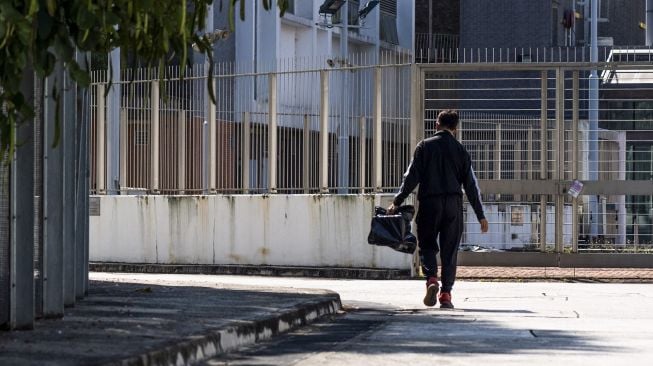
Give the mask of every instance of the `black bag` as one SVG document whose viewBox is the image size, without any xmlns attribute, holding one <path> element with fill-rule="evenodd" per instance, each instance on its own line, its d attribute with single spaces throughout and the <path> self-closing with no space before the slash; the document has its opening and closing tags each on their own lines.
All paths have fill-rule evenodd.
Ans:
<svg viewBox="0 0 653 366">
<path fill-rule="evenodd" d="M 375 214 L 371 221 L 371 229 L 368 238 L 368 243 L 373 245 L 382 246 L 386 246 L 400 252 L 412 254 L 415 250 L 417 246 L 417 239 L 411 232 L 411 221 L 415 212 L 414 206 L 406 205 L 398 208 L 396 214 L 388 215 L 387 210 L 381 207 L 375 207 Z"/>
</svg>

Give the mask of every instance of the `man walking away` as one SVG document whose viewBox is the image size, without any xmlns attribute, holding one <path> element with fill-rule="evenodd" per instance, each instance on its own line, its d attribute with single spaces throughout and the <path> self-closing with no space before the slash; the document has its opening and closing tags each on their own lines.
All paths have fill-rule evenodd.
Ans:
<svg viewBox="0 0 653 366">
<path fill-rule="evenodd" d="M 461 143 L 456 140 L 455 133 L 459 119 L 457 112 L 450 110 L 446 110 L 439 113 L 436 124 L 437 133 L 432 137 L 422 140 L 416 147 L 413 158 L 405 174 L 399 191 L 388 210 L 392 213 L 400 206 L 408 195 L 419 185 L 418 198 L 419 206 L 416 218 L 419 253 L 423 272 L 427 280 L 427 289 L 424 301 L 425 306 L 434 306 L 439 299 L 441 308 L 452 308 L 451 291 L 456 277 L 457 256 L 463 229 L 463 202 L 461 186 L 463 186 L 468 199 L 475 212 L 483 233 L 488 232 L 488 223 L 484 215 L 478 184 L 471 163 L 471 157 Z M 437 274 L 437 263 L 436 256 L 439 251 L 442 267 L 441 271 L 442 289 L 438 297 L 439 288 Z"/>
</svg>

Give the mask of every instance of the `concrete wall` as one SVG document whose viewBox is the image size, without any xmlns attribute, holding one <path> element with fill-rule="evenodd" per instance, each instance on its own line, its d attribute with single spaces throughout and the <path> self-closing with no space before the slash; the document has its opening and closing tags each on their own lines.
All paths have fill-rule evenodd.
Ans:
<svg viewBox="0 0 653 366">
<path fill-rule="evenodd" d="M 99 196 L 101 216 L 90 216 L 90 257 L 92 261 L 181 264 L 250 264 L 387 268 L 410 268 L 411 256 L 371 245 L 366 242 L 374 204 L 374 196 L 273 195 L 275 196 Z"/>
</svg>

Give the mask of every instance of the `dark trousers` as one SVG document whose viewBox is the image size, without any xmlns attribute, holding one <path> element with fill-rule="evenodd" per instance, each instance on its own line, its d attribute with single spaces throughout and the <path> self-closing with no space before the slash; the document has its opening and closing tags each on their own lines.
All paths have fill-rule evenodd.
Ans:
<svg viewBox="0 0 653 366">
<path fill-rule="evenodd" d="M 461 195 L 440 195 L 421 199 L 416 218 L 419 252 L 423 274 L 428 277 L 437 277 L 437 263 L 436 256 L 439 251 L 442 267 L 441 272 L 442 292 L 450 292 L 456 278 L 457 256 L 463 229 L 463 208 Z"/>
</svg>

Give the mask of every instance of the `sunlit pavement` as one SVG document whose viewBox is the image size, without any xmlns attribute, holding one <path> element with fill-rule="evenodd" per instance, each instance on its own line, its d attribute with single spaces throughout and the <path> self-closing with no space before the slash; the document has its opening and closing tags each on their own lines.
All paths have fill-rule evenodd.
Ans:
<svg viewBox="0 0 653 366">
<path fill-rule="evenodd" d="M 245 365 L 282 364 L 305 365 L 392 365 L 399 364 L 422 365 L 526 365 L 653 365 L 653 284 L 510 282 L 458 282 L 452 292 L 456 310 L 427 309 L 421 304 L 424 288 L 423 281 L 377 281 L 194 275 L 157 275 L 92 273 L 91 278 L 96 280 L 133 281 L 163 285 L 202 286 L 221 284 L 255 287 L 283 287 L 332 290 L 340 293 L 345 311 L 339 316 L 239 351 L 205 362 L 211 365 L 231 364 Z"/>
</svg>

